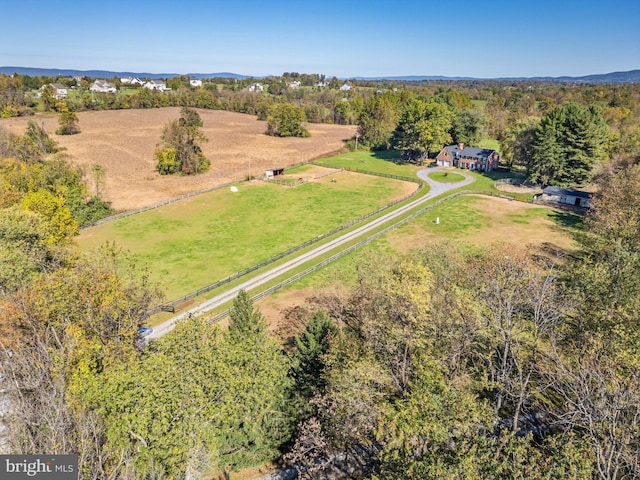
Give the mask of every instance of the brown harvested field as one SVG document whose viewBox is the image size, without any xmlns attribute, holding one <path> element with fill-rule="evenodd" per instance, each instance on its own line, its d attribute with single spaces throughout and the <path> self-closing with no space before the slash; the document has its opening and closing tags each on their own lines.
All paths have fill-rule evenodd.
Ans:
<svg viewBox="0 0 640 480">
<path fill-rule="evenodd" d="M 36 120 L 63 147 L 71 162 L 79 165 L 102 164 L 107 170 L 104 198 L 117 210 L 129 210 L 146 206 L 187 193 L 242 179 L 249 173 L 249 165 L 254 176 L 270 168 L 284 167 L 323 156 L 341 149 L 344 141 L 355 135 L 356 126 L 309 124 L 310 138 L 278 138 L 265 135 L 266 122 L 257 120 L 255 116 L 223 111 L 197 109 L 203 121 L 202 131 L 209 141 L 202 145 L 205 155 L 211 160 L 212 166 L 208 172 L 193 177 L 161 176 L 155 170 L 154 151 L 160 139 L 164 125 L 170 120 L 179 118 L 180 107 L 170 107 L 157 109 L 78 112 L 81 134 L 70 136 L 59 136 L 54 133 L 58 126 L 58 115 L 45 114 L 32 117 L 1 119 L 0 124 L 15 133 L 22 134 L 29 120 Z"/>
</svg>

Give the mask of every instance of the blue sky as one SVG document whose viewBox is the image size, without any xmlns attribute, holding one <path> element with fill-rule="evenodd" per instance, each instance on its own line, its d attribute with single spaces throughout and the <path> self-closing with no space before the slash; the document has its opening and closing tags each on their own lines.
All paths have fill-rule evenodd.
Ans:
<svg viewBox="0 0 640 480">
<path fill-rule="evenodd" d="M 112 0 L 107 2 L 35 1 L 14 1 L 2 0 L 3 21 L 0 30 L 0 66 L 110 70 L 158 73 L 192 73 L 231 72 L 248 75 L 278 75 L 284 72 L 319 73 L 332 77 L 422 75 L 466 76 L 478 77 L 583 75 L 640 69 L 640 0 L 542 0 L 526 2 L 520 0 L 450 1 L 276 0 L 182 0 L 149 2 Z"/>
</svg>

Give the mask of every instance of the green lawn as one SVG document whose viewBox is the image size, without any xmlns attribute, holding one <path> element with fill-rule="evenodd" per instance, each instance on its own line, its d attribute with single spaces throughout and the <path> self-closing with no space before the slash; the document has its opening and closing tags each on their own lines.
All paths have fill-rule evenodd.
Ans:
<svg viewBox="0 0 640 480">
<path fill-rule="evenodd" d="M 495 150 L 499 152 L 501 147 L 499 141 L 495 139 L 491 139 L 487 138 L 480 141 L 480 142 L 477 147 Z"/>
<path fill-rule="evenodd" d="M 413 164 L 405 163 L 401 160 L 399 153 L 395 151 L 374 152 L 368 151 L 357 151 L 326 158 L 319 160 L 321 163 L 341 168 L 350 168 L 357 169 L 379 173 L 416 178 L 416 172 L 424 167 Z"/>
<path fill-rule="evenodd" d="M 463 175 L 455 173 L 445 172 L 435 172 L 430 174 L 429 172 L 428 177 L 433 180 L 442 183 L 453 183 L 462 181 L 466 178 Z"/>
<path fill-rule="evenodd" d="M 581 233 L 583 217 L 576 214 L 515 202 L 506 204 L 514 211 L 502 212 L 499 204 L 491 203 L 506 201 L 476 196 L 460 196 L 443 203 L 370 243 L 284 288 L 283 292 L 299 290 L 306 288 L 321 288 L 341 283 L 348 285 L 355 285 L 359 267 L 368 263 L 377 263 L 387 258 L 396 258 L 399 253 L 421 248 L 428 243 L 438 242 L 445 247 L 452 241 L 464 249 L 483 251 L 484 246 L 496 242 L 505 242 L 521 246 L 546 242 L 561 249 L 571 250 L 574 241 Z M 274 302 L 278 303 L 276 291 Z M 536 246 L 528 246 L 532 251 Z"/>
<path fill-rule="evenodd" d="M 92 249 L 110 242 L 130 252 L 142 266 L 148 268 L 151 280 L 160 283 L 169 299 L 177 298 L 246 268 L 262 262 L 281 252 L 318 236 L 376 209 L 401 196 L 403 191 L 403 182 L 383 178 L 361 175 L 336 174 L 339 182 L 311 182 L 292 188 L 262 183 L 238 184 L 239 192 L 233 193 L 226 189 L 211 192 L 95 227 L 83 231 L 77 240 L 84 250 Z"/>
<path fill-rule="evenodd" d="M 515 198 L 517 200 L 524 202 L 531 202 L 533 195 L 529 194 L 515 193 L 509 193 L 498 190 L 495 186 L 495 180 L 502 178 L 520 177 L 508 172 L 492 172 L 481 174 L 474 172 L 466 171 L 464 172 L 471 175 L 476 179 L 473 183 L 458 190 L 470 190 L 489 193 L 491 194 L 504 195 Z"/>
</svg>

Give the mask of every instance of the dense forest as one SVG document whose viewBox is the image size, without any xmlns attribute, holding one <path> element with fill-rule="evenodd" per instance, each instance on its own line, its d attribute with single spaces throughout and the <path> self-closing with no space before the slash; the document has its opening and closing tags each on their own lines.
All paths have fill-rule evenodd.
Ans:
<svg viewBox="0 0 640 480">
<path fill-rule="evenodd" d="M 80 253 L 74 242 L 78 227 L 109 210 L 99 197 L 100 168 L 72 169 L 52 139 L 32 121 L 22 137 L 0 130 L 0 374 L 13 411 L 8 417 L 12 453 L 78 453 L 83 479 L 208 478 L 271 462 L 296 466 L 301 478 L 339 477 L 376 479 L 533 478 L 640 478 L 640 88 L 638 84 L 607 86 L 484 82 L 434 83 L 352 83 L 352 90 L 314 86 L 318 78 L 290 74 L 265 81 L 269 93 L 247 92 L 246 87 L 257 80 L 208 82 L 195 90 L 182 78 L 172 79 L 171 92 L 138 91 L 130 94 L 93 94 L 80 81 L 78 98 L 65 100 L 65 109 L 151 108 L 168 105 L 225 109 L 266 116 L 271 104 L 290 104 L 304 110 L 308 121 L 358 124 L 361 147 L 399 150 L 413 162 L 451 142 L 500 141 L 508 165 L 524 171 L 539 184 L 597 184 L 575 251 L 543 253 L 498 243 L 481 251 L 435 243 L 395 257 L 373 258 L 359 266 L 356 282 L 339 293 L 321 293 L 285 314 L 292 331 L 269 332 L 264 318 L 244 291 L 235 299 L 228 329 L 194 318 L 180 323 L 174 332 L 142 348 L 136 331 L 161 294 L 125 253 L 108 246 L 97 252 Z M 22 115 L 49 108 L 29 93 L 54 79 L 0 76 L 0 105 L 3 115 Z M 288 80 L 304 79 L 302 88 L 290 89 Z"/>
</svg>

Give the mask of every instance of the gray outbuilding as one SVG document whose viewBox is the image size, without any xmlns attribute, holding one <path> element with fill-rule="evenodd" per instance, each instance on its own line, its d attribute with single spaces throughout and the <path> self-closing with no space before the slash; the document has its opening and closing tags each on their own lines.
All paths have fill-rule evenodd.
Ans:
<svg viewBox="0 0 640 480">
<path fill-rule="evenodd" d="M 552 202 L 570 205 L 578 207 L 589 208 L 591 194 L 588 192 L 552 186 L 549 186 L 544 189 L 540 200 L 543 202 Z"/>
</svg>

